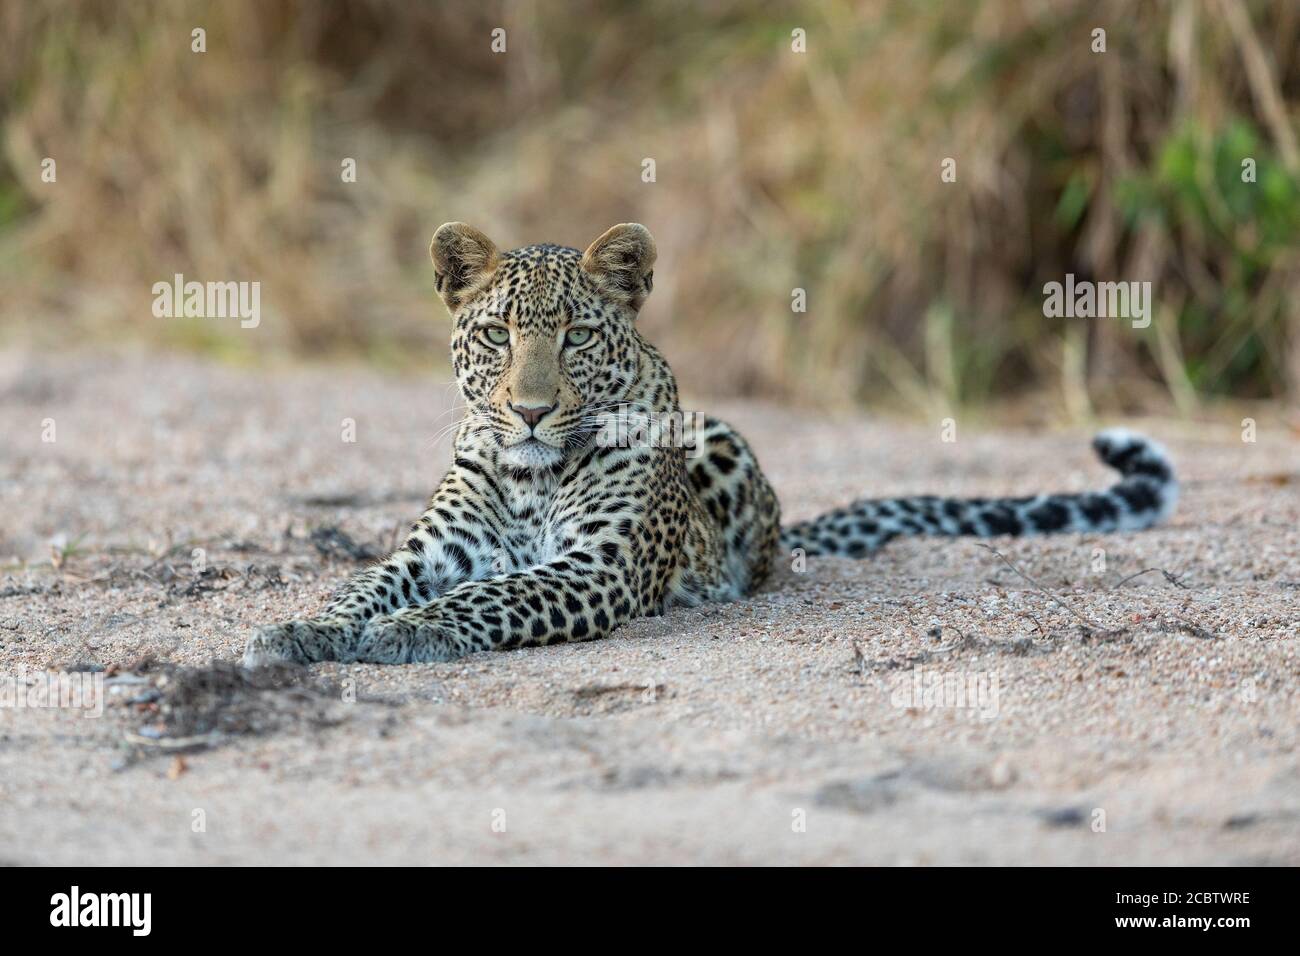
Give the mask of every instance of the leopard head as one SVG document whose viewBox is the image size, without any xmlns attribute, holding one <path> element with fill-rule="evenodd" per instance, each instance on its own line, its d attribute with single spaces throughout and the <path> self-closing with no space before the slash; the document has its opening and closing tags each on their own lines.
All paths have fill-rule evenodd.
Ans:
<svg viewBox="0 0 1300 956">
<path fill-rule="evenodd" d="M 438 228 L 431 245 L 436 287 L 453 318 L 451 361 L 475 433 L 491 436 L 503 464 L 519 469 L 552 468 L 585 443 L 597 428 L 597 417 L 625 400 L 636 378 L 644 345 L 633 323 L 651 288 L 656 246 L 647 228 L 635 223 L 616 224 L 583 251 L 554 245 L 533 245 L 502 253 L 480 230 L 456 221 Z"/>
</svg>

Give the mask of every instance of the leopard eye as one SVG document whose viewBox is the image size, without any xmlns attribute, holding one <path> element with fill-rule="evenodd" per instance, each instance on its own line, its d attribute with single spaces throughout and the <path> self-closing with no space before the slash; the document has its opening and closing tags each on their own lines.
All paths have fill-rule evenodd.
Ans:
<svg viewBox="0 0 1300 956">
<path fill-rule="evenodd" d="M 568 330 L 565 337 L 565 346 L 580 347 L 587 344 L 592 340 L 594 333 L 591 328 L 576 327 Z"/>
<path fill-rule="evenodd" d="M 490 326 L 484 329 L 483 334 L 484 338 L 491 344 L 497 346 L 502 346 L 508 344 L 510 339 L 509 330 L 501 326 Z"/>
</svg>

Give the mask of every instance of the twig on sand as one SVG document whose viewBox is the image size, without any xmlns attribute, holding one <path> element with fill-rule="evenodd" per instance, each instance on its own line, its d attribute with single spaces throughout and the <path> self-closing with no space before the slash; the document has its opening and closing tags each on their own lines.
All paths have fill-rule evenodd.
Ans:
<svg viewBox="0 0 1300 956">
<path fill-rule="evenodd" d="M 1158 572 L 1171 584 L 1178 588 L 1186 590 L 1193 590 L 1190 586 L 1186 584 L 1176 575 L 1165 569 L 1157 567 L 1150 567 L 1125 578 L 1113 585 L 1112 589 L 1118 589 L 1131 580 L 1152 572 Z M 1191 635 L 1203 639 L 1217 640 L 1220 636 L 1171 609 L 1163 609 L 1163 613 L 1169 614 L 1184 624 Z"/>
<path fill-rule="evenodd" d="M 1123 631 L 1102 627 L 1094 622 L 1059 597 L 1048 590 L 1009 560 L 1006 556 L 990 546 L 981 543 L 975 542 L 976 546 L 980 547 L 990 552 L 1003 562 L 1009 569 L 1031 584 L 1036 589 L 1048 597 L 1085 625 L 1089 630 L 1108 635 L 1117 635 Z"/>
<path fill-rule="evenodd" d="M 1182 589 L 1191 590 L 1191 587 L 1183 582 L 1179 577 L 1168 571 L 1162 568 L 1156 567 L 1151 567 L 1126 577 L 1112 586 L 1112 589 L 1118 589 L 1128 582 L 1149 573 L 1158 572 L 1162 574 L 1168 583 Z"/>
<path fill-rule="evenodd" d="M 1027 610 L 1023 610 L 1020 615 L 1029 617 L 1033 621 L 1041 636 L 1045 639 L 1049 639 L 1049 636 L 1043 628 L 1037 617 Z"/>
<path fill-rule="evenodd" d="M 1192 636 L 1203 639 L 1214 640 L 1220 639 L 1219 635 L 1213 632 L 1208 630 L 1175 611 L 1167 609 L 1165 612 L 1176 618 L 1185 625 Z"/>
<path fill-rule="evenodd" d="M 1105 636 L 1116 636 L 1126 633 L 1127 628 L 1115 629 L 1106 629 L 1095 624 L 1074 608 L 1044 587 L 995 549 L 987 545 L 975 542 L 977 546 L 989 551 L 996 556 L 1014 572 L 1065 609 L 1089 629 L 1100 633 Z M 1184 624 L 1192 636 L 1204 639 L 1218 639 L 1218 635 L 1197 624 L 1172 609 L 1162 609 L 1162 611 L 1176 618 Z M 1152 571 L 1158 571 L 1177 587 L 1190 590 L 1191 588 L 1170 572 L 1160 568 L 1150 568 L 1122 580 L 1113 587 L 1117 588 L 1127 581 Z"/>
</svg>

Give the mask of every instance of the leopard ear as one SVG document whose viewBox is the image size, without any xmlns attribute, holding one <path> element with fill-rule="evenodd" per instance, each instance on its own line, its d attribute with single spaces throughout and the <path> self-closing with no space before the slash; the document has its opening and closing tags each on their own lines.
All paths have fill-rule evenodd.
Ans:
<svg viewBox="0 0 1300 956">
<path fill-rule="evenodd" d="M 449 310 L 454 311 L 489 280 L 497 268 L 500 258 L 497 248 L 482 232 L 462 222 L 448 222 L 439 227 L 432 238 L 430 254 L 434 267 L 436 288 Z"/>
<path fill-rule="evenodd" d="M 653 268 L 657 255 L 655 242 L 651 234 L 643 225 L 636 223 L 623 223 L 612 227 L 592 243 L 583 255 L 581 266 L 595 281 L 603 294 L 638 311 L 651 291 L 653 278 Z"/>
</svg>

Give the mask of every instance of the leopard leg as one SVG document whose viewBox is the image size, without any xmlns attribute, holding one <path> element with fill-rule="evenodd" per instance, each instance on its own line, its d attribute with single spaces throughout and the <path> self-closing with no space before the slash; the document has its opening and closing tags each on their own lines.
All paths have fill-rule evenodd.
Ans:
<svg viewBox="0 0 1300 956">
<path fill-rule="evenodd" d="M 427 600 L 433 596 L 431 577 L 408 546 L 395 552 L 382 562 L 357 572 L 336 594 L 324 611 L 316 617 L 286 621 L 258 628 L 251 636 L 244 651 L 243 664 L 250 667 L 281 661 L 301 663 L 350 660 L 367 620 L 376 614 L 390 612 L 420 599 Z"/>
<path fill-rule="evenodd" d="M 376 616 L 427 603 L 440 593 L 464 581 L 491 575 L 502 553 L 499 543 L 480 513 L 473 510 L 449 474 L 424 516 L 416 523 L 402 547 L 381 562 L 361 570 L 339 589 L 320 616 L 283 622 L 258 628 L 248 640 L 242 662 L 249 667 L 278 662 L 352 661 L 367 622 Z"/>
<path fill-rule="evenodd" d="M 487 580 L 462 583 L 428 604 L 374 617 L 367 624 L 356 654 L 356 660 L 375 663 L 404 663 L 452 660 L 473 652 L 599 639 L 643 611 L 625 549 L 608 543 L 599 546 L 573 549 L 554 562 Z"/>
<path fill-rule="evenodd" d="M 780 531 L 780 511 L 777 499 L 748 444 L 730 425 L 705 415 L 696 443 L 686 458 L 687 473 L 691 485 L 718 531 L 716 538 L 724 571 L 732 591 L 729 597 L 738 599 L 759 587 L 770 573 L 777 550 Z"/>
</svg>

